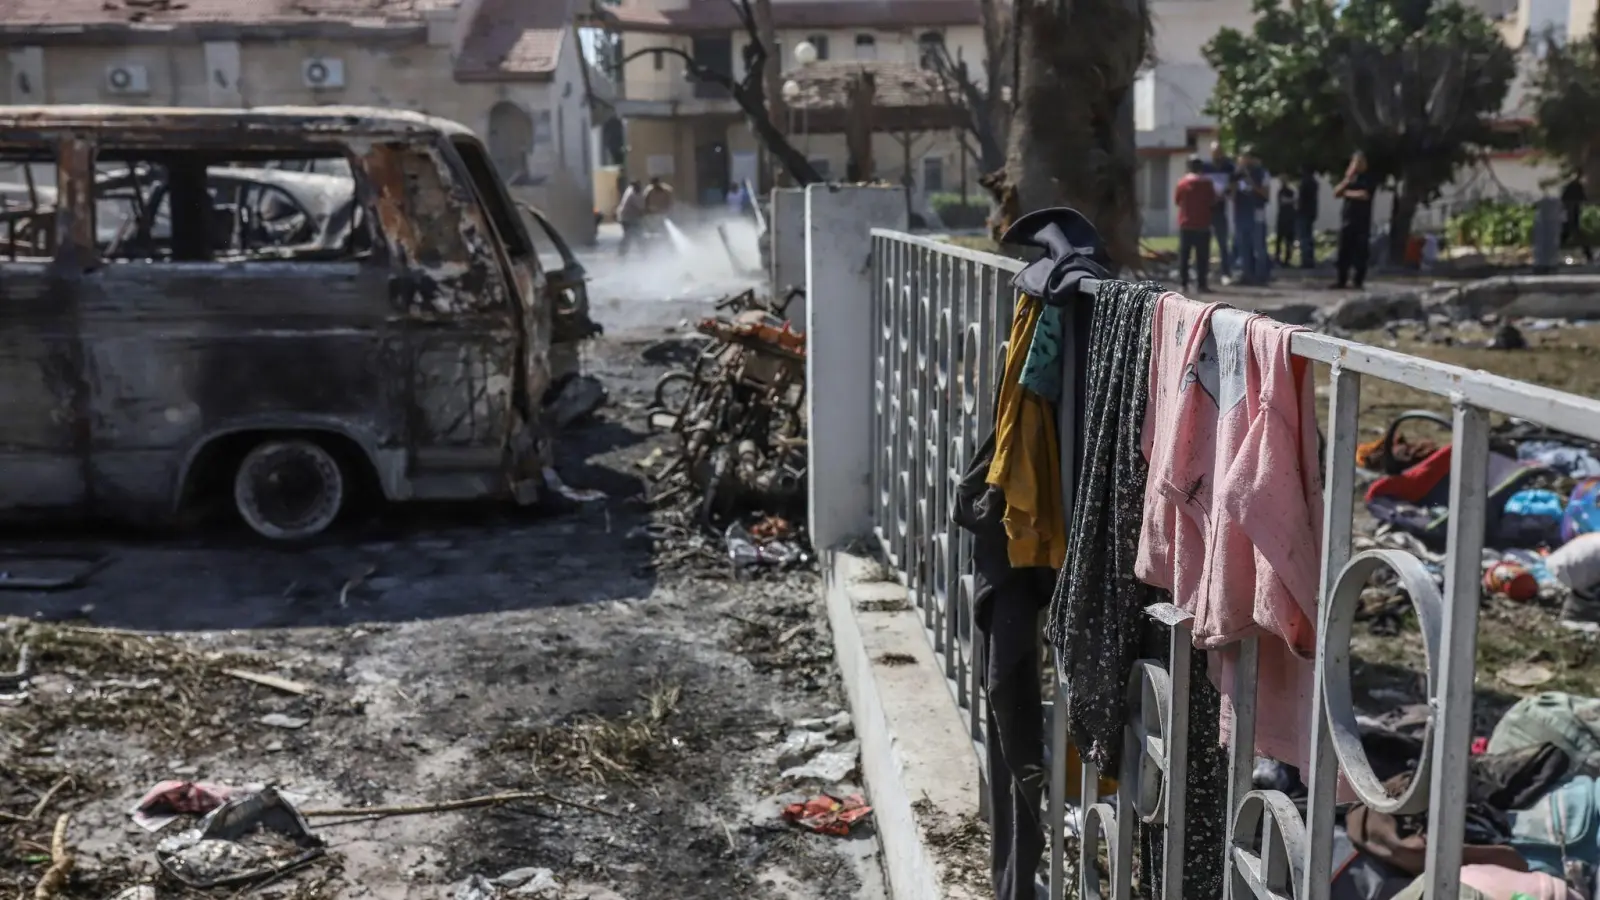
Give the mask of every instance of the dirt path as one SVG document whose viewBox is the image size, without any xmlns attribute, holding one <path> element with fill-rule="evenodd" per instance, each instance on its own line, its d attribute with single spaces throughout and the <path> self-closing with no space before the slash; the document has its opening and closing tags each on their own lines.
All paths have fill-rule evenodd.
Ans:
<svg viewBox="0 0 1600 900">
<path fill-rule="evenodd" d="M 163 779 L 276 784 L 307 809 L 435 802 L 505 791 L 543 790 L 564 802 L 517 802 L 484 809 L 342 824 L 312 820 L 332 851 L 325 862 L 249 893 L 258 897 L 479 897 L 483 882 L 522 868 L 548 869 L 559 890 L 522 872 L 524 894 L 571 898 L 882 897 L 871 828 L 848 840 L 801 833 L 779 820 L 781 806 L 829 785 L 785 782 L 779 747 L 799 721 L 824 719 L 844 709 L 814 575 L 747 583 L 656 570 L 637 460 L 653 447 L 638 415 L 660 367 L 639 354 L 692 307 L 672 303 L 596 345 L 589 367 L 613 389 L 613 405 L 563 443 L 563 476 L 572 484 L 606 491 L 603 504 L 543 518 L 496 510 L 419 510 L 353 529 L 307 550 L 270 550 L 234 534 L 147 540 L 107 537 L 91 542 L 115 560 L 84 589 L 60 595 L 5 595 L 33 624 L 0 631 L 0 669 L 10 669 L 20 640 L 34 642 L 36 675 L 27 704 L 0 708 L 0 809 L 20 816 L 63 775 L 70 778 L 33 823 L 0 822 L 0 896 L 11 883 L 31 897 L 57 813 L 72 812 L 68 835 L 79 861 L 62 897 L 104 899 L 156 875 L 155 837 L 131 825 L 126 812 L 146 788 Z M 223 672 L 231 667 L 269 673 L 309 687 L 304 697 L 242 681 Z M 236 887 L 197 892 L 162 883 L 159 896 L 238 896 Z M 86 627 L 163 631 L 158 640 L 81 629 Z"/>
</svg>

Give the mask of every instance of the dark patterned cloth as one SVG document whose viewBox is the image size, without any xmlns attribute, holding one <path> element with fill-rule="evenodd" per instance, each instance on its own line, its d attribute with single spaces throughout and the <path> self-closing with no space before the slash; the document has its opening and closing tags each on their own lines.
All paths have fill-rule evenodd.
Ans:
<svg viewBox="0 0 1600 900">
<path fill-rule="evenodd" d="M 1085 758 L 1109 773 L 1116 773 L 1128 711 L 1125 700 L 1127 677 L 1140 653 L 1146 606 L 1161 600 L 1163 595 L 1134 576 L 1134 565 L 1142 519 L 1147 466 L 1139 442 L 1146 406 L 1152 316 L 1161 285 L 1104 280 L 1095 301 L 1088 340 L 1087 385 L 1084 393 L 1081 464 L 1071 519 L 1068 552 L 1051 603 L 1045 636 L 1056 652 L 1068 690 L 1067 714 L 1071 736 Z"/>
<path fill-rule="evenodd" d="M 1168 631 L 1143 613 L 1148 605 L 1171 600 L 1168 593 L 1143 584 L 1134 574 L 1147 470 L 1140 442 L 1147 399 L 1151 323 L 1156 300 L 1164 290 L 1159 284 L 1104 281 L 1094 303 L 1088 339 L 1079 344 L 1088 348 L 1078 471 L 1067 558 L 1056 585 L 1045 632 L 1067 687 L 1067 713 L 1070 735 L 1082 754 L 1108 774 L 1118 774 L 1124 729 L 1133 713 L 1126 705 L 1126 687 L 1135 659 L 1169 659 Z M 1189 769 L 1185 780 L 1186 814 L 1184 882 L 1181 897 L 1220 897 L 1223 888 L 1227 753 L 1217 742 L 1220 696 L 1208 678 L 1205 653 L 1194 652 L 1190 669 Z M 1158 876 L 1164 828 L 1139 825 L 1139 895 L 1162 897 Z"/>
</svg>

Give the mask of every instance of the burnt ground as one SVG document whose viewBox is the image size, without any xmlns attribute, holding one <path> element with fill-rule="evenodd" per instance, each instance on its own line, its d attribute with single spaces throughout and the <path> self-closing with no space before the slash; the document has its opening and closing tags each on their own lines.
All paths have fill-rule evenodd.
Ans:
<svg viewBox="0 0 1600 900">
<path fill-rule="evenodd" d="M 148 537 L 118 533 L 62 536 L 6 535 L 8 547 L 106 552 L 113 562 L 80 589 L 56 594 L 0 593 L 0 608 L 20 616 L 0 626 L 0 673 L 12 669 L 18 643 L 33 643 L 35 676 L 27 703 L 0 707 L 0 894 L 30 895 L 47 867 L 52 824 L 68 812 L 67 843 L 78 863 L 59 896 L 103 900 L 136 883 L 156 883 L 161 896 L 426 898 L 475 895 L 462 885 L 524 867 L 550 868 L 563 897 L 751 898 L 884 896 L 870 824 L 848 839 L 805 834 L 779 819 L 782 803 L 816 794 L 829 784 L 784 782 L 778 747 L 796 721 L 831 716 L 845 709 L 814 573 L 736 582 L 714 568 L 680 572 L 655 563 L 666 551 L 647 537 L 641 461 L 663 440 L 647 434 L 641 412 L 662 365 L 641 354 L 683 318 L 710 311 L 705 301 L 632 308 L 613 299 L 595 305 L 612 334 L 592 345 L 588 366 L 612 391 L 612 404 L 562 440 L 561 473 L 570 485 L 604 490 L 606 500 L 554 514 L 483 508 L 392 510 L 301 550 L 266 547 L 235 531 Z M 129 822 L 128 809 L 150 785 L 168 778 L 229 784 L 272 783 L 307 810 L 434 803 L 510 791 L 546 791 L 546 799 L 372 821 L 334 815 L 310 820 L 331 850 L 326 861 L 263 886 L 196 891 L 159 880 L 152 836 Z M 311 688 L 305 697 L 239 680 L 227 668 L 277 675 Z"/>
</svg>

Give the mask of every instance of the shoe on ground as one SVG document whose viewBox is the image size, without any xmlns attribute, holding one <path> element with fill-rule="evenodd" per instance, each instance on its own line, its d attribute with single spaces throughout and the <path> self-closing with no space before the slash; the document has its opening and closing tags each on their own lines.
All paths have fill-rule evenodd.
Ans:
<svg viewBox="0 0 1600 900">
<path fill-rule="evenodd" d="M 1600 624 L 1600 597 L 1595 596 L 1594 592 L 1585 591 L 1571 593 L 1564 602 L 1561 615 L 1564 621 L 1596 624 Z"/>
</svg>

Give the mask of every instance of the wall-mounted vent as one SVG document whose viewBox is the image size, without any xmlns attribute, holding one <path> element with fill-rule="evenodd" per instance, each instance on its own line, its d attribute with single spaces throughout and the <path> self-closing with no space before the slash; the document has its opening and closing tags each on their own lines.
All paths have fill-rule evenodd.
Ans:
<svg viewBox="0 0 1600 900">
<path fill-rule="evenodd" d="M 144 95 L 149 93 L 148 72 L 144 66 L 136 65 L 116 65 L 108 68 L 106 72 L 106 88 L 109 93 L 116 95 Z"/>
<path fill-rule="evenodd" d="M 304 61 L 302 71 L 304 83 L 307 87 L 317 90 L 333 90 L 343 88 L 345 81 L 342 60 L 329 58 L 311 58 Z"/>
</svg>

